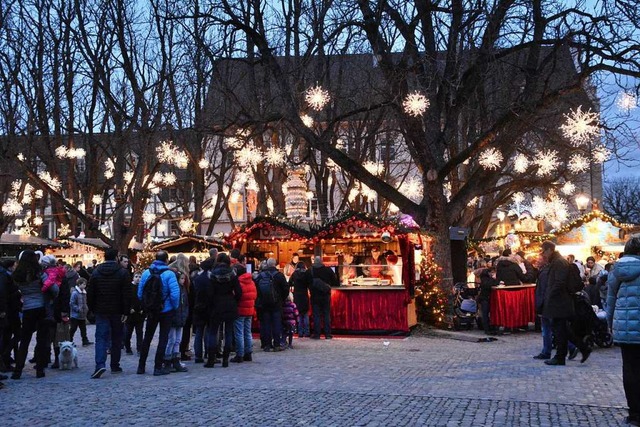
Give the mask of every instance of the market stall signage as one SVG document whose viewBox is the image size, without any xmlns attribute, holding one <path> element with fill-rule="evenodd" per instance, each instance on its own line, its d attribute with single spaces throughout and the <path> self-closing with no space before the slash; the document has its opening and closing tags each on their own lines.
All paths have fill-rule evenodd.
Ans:
<svg viewBox="0 0 640 427">
<path fill-rule="evenodd" d="M 283 228 L 264 227 L 259 229 L 259 233 L 258 238 L 260 240 L 279 240 L 290 239 L 292 235 L 291 231 Z"/>
</svg>

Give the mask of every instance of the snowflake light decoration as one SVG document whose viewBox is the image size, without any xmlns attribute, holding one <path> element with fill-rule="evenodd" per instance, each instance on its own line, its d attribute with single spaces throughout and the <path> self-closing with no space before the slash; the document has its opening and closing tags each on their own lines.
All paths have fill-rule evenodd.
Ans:
<svg viewBox="0 0 640 427">
<path fill-rule="evenodd" d="M 163 178 L 162 183 L 166 186 L 171 186 L 175 184 L 177 180 L 175 174 L 171 172 L 166 172 L 168 173 L 163 174 Z"/>
<path fill-rule="evenodd" d="M 125 183 L 130 184 L 132 181 L 134 176 L 134 172 L 132 171 L 126 171 L 123 176 Z"/>
<path fill-rule="evenodd" d="M 213 216 L 214 212 L 214 208 L 212 206 L 205 208 L 203 211 L 203 217 L 206 218 L 210 218 Z"/>
<path fill-rule="evenodd" d="M 42 225 L 44 221 L 42 217 L 40 216 L 35 216 L 32 221 L 34 225 L 39 227 L 40 226 Z"/>
<path fill-rule="evenodd" d="M 611 156 L 611 151 L 604 146 L 600 145 L 602 146 L 598 146 L 593 149 L 592 154 L 594 161 L 598 163 L 603 163 L 608 160 Z"/>
<path fill-rule="evenodd" d="M 365 161 L 362 165 L 367 171 L 373 175 L 377 176 L 381 176 L 384 172 L 384 166 L 383 164 L 379 162 L 369 161 Z"/>
<path fill-rule="evenodd" d="M 489 170 L 498 170 L 504 158 L 501 152 L 495 148 L 489 148 L 480 154 L 478 162 L 484 169 Z"/>
<path fill-rule="evenodd" d="M 565 114 L 566 122 L 559 127 L 563 134 L 573 146 L 578 147 L 588 142 L 600 134 L 599 123 L 599 114 L 590 110 L 583 112 L 581 105 L 577 109 L 569 114 Z"/>
<path fill-rule="evenodd" d="M 475 207 L 477 206 L 479 202 L 479 198 L 476 196 L 471 199 L 468 204 L 469 207 Z"/>
<path fill-rule="evenodd" d="M 354 188 L 352 188 L 349 193 L 348 197 L 348 201 L 351 203 L 353 203 L 356 199 L 358 197 L 359 193 L 358 189 Z"/>
<path fill-rule="evenodd" d="M 264 157 L 266 164 L 273 167 L 281 167 L 285 165 L 286 161 L 286 152 L 282 148 L 276 147 L 269 147 L 266 151 Z"/>
<path fill-rule="evenodd" d="M 567 165 L 569 169 L 572 173 L 577 174 L 581 173 L 585 171 L 589 168 L 589 162 L 587 158 L 580 154 L 573 154 L 570 158 Z"/>
<path fill-rule="evenodd" d="M 549 175 L 552 171 L 556 170 L 560 163 L 558 156 L 556 151 L 552 150 L 543 150 L 538 156 L 534 161 L 534 162 L 538 167 L 536 174 L 541 177 Z"/>
<path fill-rule="evenodd" d="M 171 141 L 162 141 L 158 147 L 156 147 L 156 152 L 158 156 L 158 161 L 162 163 L 166 163 L 175 166 L 179 168 L 184 169 L 188 167 L 188 156 L 186 152 L 178 149 Z"/>
<path fill-rule="evenodd" d="M 248 146 L 241 150 L 234 152 L 234 157 L 235 161 L 240 168 L 254 168 L 263 160 L 263 156 L 261 152 L 257 148 Z"/>
<path fill-rule="evenodd" d="M 23 153 L 18 153 L 16 156 L 19 161 L 24 162 L 25 160 L 25 155 L 24 157 Z"/>
<path fill-rule="evenodd" d="M 69 236 L 71 234 L 71 230 L 69 225 L 65 223 L 63 223 L 57 231 L 58 236 L 63 237 Z"/>
<path fill-rule="evenodd" d="M 37 189 L 34 194 L 36 199 L 42 199 L 44 197 L 44 193 L 42 189 Z"/>
<path fill-rule="evenodd" d="M 149 224 L 153 223 L 156 219 L 156 214 L 152 212 L 144 212 L 143 215 L 143 221 L 145 224 Z"/>
<path fill-rule="evenodd" d="M 106 179 L 110 179 L 113 178 L 114 174 L 114 171 L 112 170 L 107 170 L 104 172 L 104 176 Z"/>
<path fill-rule="evenodd" d="M 40 179 L 41 179 L 52 189 L 57 192 L 59 192 L 61 188 L 61 184 L 60 180 L 56 177 L 51 176 L 49 172 L 48 171 L 44 171 L 39 174 Z"/>
<path fill-rule="evenodd" d="M 236 136 L 229 136 L 224 138 L 224 143 L 227 148 L 234 149 L 241 149 L 244 143 L 241 139 Z"/>
<path fill-rule="evenodd" d="M 199 160 L 198 165 L 201 169 L 205 169 L 209 168 L 210 164 L 210 163 L 207 159 L 203 158 Z"/>
<path fill-rule="evenodd" d="M 302 114 L 300 117 L 302 121 L 305 126 L 311 128 L 314 124 L 314 122 L 313 118 L 306 114 Z"/>
<path fill-rule="evenodd" d="M 13 198 L 9 198 L 2 206 L 2 213 L 7 216 L 14 216 L 19 215 L 22 211 L 22 206 L 17 200 Z"/>
<path fill-rule="evenodd" d="M 308 89 L 305 94 L 305 99 L 308 105 L 312 107 L 313 109 L 318 111 L 323 109 L 328 103 L 330 99 L 329 92 L 324 89 L 320 86 L 316 86 Z"/>
<path fill-rule="evenodd" d="M 411 177 L 405 181 L 400 185 L 399 191 L 405 196 L 415 202 L 419 202 L 423 196 L 423 187 L 422 183 L 419 178 L 415 177 Z"/>
<path fill-rule="evenodd" d="M 524 201 L 525 197 L 525 195 L 521 192 L 517 192 L 512 195 L 512 199 L 514 203 L 518 205 L 522 203 Z"/>
<path fill-rule="evenodd" d="M 159 187 L 152 183 L 153 184 L 149 185 L 149 190 L 151 193 L 152 194 L 157 195 L 159 194 L 161 190 L 160 187 Z"/>
<path fill-rule="evenodd" d="M 520 173 L 522 173 L 527 172 L 526 171 L 529 166 L 529 161 L 527 157 L 523 154 L 519 152 L 514 159 L 514 165 L 513 167 L 515 172 Z"/>
<path fill-rule="evenodd" d="M 360 192 L 362 196 L 367 198 L 369 202 L 370 201 L 376 201 L 378 196 L 377 192 L 364 184 L 361 184 Z"/>
<path fill-rule="evenodd" d="M 403 108 L 405 113 L 411 116 L 416 117 L 422 116 L 430 105 L 428 99 L 424 95 L 417 91 L 409 94 L 404 98 L 403 104 Z"/>
<path fill-rule="evenodd" d="M 178 225 L 180 229 L 183 233 L 192 232 L 195 224 L 192 218 L 187 218 L 180 220 Z"/>
<path fill-rule="evenodd" d="M 634 109 L 638 106 L 638 103 L 636 95 L 630 92 L 622 92 L 618 97 L 616 103 L 619 109 L 625 112 L 628 112 Z"/>
<path fill-rule="evenodd" d="M 93 197 L 92 195 L 92 202 L 94 205 L 98 205 L 102 204 L 103 199 L 102 196 L 98 195 L 94 195 Z"/>
<path fill-rule="evenodd" d="M 57 158 L 63 159 L 67 157 L 68 150 L 66 146 L 63 145 L 58 147 L 55 150 L 55 154 Z"/>
<path fill-rule="evenodd" d="M 566 181 L 561 190 L 562 193 L 568 196 L 569 195 L 573 194 L 575 191 L 575 186 L 572 182 L 568 181 Z"/>
</svg>

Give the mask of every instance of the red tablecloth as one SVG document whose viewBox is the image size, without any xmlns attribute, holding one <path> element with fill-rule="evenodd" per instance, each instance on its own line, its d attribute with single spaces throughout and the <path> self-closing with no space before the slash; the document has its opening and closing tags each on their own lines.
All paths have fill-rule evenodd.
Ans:
<svg viewBox="0 0 640 427">
<path fill-rule="evenodd" d="M 405 332 L 409 331 L 404 289 L 392 290 L 345 290 L 333 289 L 331 299 L 331 323 L 332 329 L 350 331 L 398 331 Z"/>
<path fill-rule="evenodd" d="M 492 325 L 511 328 L 527 326 L 529 322 L 535 322 L 535 286 L 495 288 L 491 291 L 490 320 Z"/>
</svg>

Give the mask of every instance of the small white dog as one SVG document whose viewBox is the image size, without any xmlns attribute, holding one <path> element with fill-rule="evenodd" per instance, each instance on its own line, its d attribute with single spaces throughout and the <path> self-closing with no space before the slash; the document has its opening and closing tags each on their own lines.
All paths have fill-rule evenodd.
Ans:
<svg viewBox="0 0 640 427">
<path fill-rule="evenodd" d="M 78 368 L 78 352 L 76 347 L 74 343 L 70 341 L 64 341 L 59 343 L 60 353 L 60 370 L 70 370 L 75 367 Z"/>
</svg>

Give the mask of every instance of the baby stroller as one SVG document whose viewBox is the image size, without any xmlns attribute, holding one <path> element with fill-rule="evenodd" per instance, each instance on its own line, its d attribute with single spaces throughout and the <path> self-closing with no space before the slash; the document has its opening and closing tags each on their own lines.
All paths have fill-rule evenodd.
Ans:
<svg viewBox="0 0 640 427">
<path fill-rule="evenodd" d="M 477 317 L 477 304 L 475 298 L 479 292 L 474 282 L 470 288 L 469 284 L 460 282 L 454 285 L 454 299 L 453 310 L 454 314 L 453 321 L 453 326 L 455 330 L 459 330 L 465 328 L 469 330 L 472 329 Z"/>
<path fill-rule="evenodd" d="M 577 337 L 583 337 L 583 342 L 592 348 L 596 345 L 605 348 L 611 347 L 613 343 L 613 338 L 609 331 L 605 312 L 599 315 L 594 311 L 588 296 L 584 290 L 575 294 L 574 299 L 576 315 L 574 319 L 571 323 L 572 330 Z"/>
</svg>

